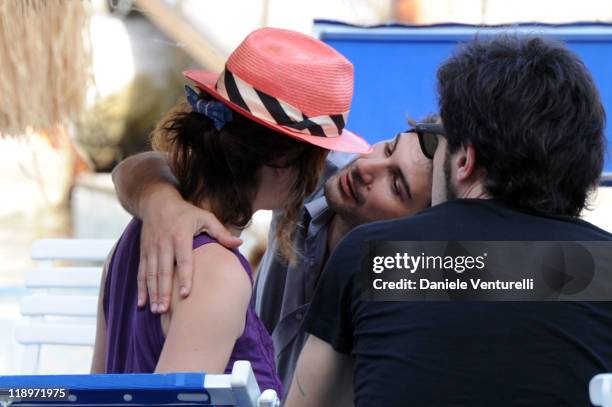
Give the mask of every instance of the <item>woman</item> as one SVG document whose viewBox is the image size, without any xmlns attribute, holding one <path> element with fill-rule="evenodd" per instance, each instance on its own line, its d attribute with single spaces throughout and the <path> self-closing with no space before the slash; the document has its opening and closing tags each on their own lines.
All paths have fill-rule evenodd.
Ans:
<svg viewBox="0 0 612 407">
<path fill-rule="evenodd" d="M 277 238 L 286 261 L 293 261 L 296 255 L 291 251 L 290 238 L 305 196 L 315 189 L 328 149 L 366 153 L 371 149 L 365 141 L 344 129 L 352 95 L 352 65 L 337 52 L 318 40 L 292 31 L 265 28 L 252 32 L 231 55 L 222 74 L 218 77 L 198 71 L 189 71 L 184 74 L 199 88 L 200 93 L 186 86 L 187 100 L 179 103 L 158 125 L 153 134 L 153 145 L 166 154 L 183 196 L 192 203 L 213 212 L 236 236 L 247 225 L 253 213 L 260 209 L 283 209 L 283 218 L 279 221 Z M 192 295 L 183 299 L 175 289 L 170 313 L 162 316 L 138 309 L 136 280 L 139 264 L 140 221 L 132 220 L 109 259 L 100 294 L 98 326 L 92 371 L 110 373 L 200 371 L 211 373 L 229 372 L 235 360 L 250 360 L 261 388 L 271 388 L 282 394 L 281 384 L 275 373 L 271 339 L 251 306 L 252 276 L 249 265 L 239 252 L 226 249 L 204 234 L 194 237 L 194 277 Z"/>
</svg>

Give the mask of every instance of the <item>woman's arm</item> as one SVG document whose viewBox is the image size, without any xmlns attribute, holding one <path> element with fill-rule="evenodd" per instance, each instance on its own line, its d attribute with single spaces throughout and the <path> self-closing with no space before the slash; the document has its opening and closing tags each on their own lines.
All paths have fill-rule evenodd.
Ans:
<svg viewBox="0 0 612 407">
<path fill-rule="evenodd" d="M 122 161 L 113 171 L 113 180 L 119 201 L 126 210 L 143 221 L 140 254 L 140 265 L 138 273 L 138 305 L 142 307 L 147 303 L 147 288 L 152 312 L 165 312 L 169 309 L 175 263 L 182 295 L 186 296 L 190 293 L 193 273 L 192 252 L 193 236 L 204 231 L 227 247 L 236 247 L 242 243 L 240 239 L 233 236 L 225 229 L 212 213 L 203 210 L 183 200 L 177 189 L 176 180 L 170 169 L 165 155 L 157 152 L 148 152 L 132 156 Z"/>
<path fill-rule="evenodd" d="M 182 298 L 176 288 L 173 293 L 169 329 L 161 355 L 156 368 L 156 372 L 176 372 L 203 371 L 209 373 L 224 373 L 236 340 L 244 332 L 247 308 L 250 301 L 252 289 L 250 279 L 235 254 L 217 244 L 211 243 L 200 247 L 194 251 L 194 272 L 192 292 L 188 298 Z"/>
</svg>

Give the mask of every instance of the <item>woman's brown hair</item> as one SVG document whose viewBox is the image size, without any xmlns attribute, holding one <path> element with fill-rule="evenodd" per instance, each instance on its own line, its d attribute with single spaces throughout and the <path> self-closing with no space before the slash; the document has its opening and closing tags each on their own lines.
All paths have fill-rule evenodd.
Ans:
<svg viewBox="0 0 612 407">
<path fill-rule="evenodd" d="M 292 237 L 305 197 L 313 192 L 318 183 L 327 154 L 326 150 L 276 132 L 235 112 L 232 119 L 221 130 L 217 130 L 206 116 L 193 111 L 190 105 L 183 98 L 168 114 L 159 121 L 152 135 L 153 146 L 157 151 L 167 152 L 170 166 L 177 179 L 182 197 L 196 206 L 205 198 L 211 203 L 212 210 L 222 223 L 242 227 L 247 225 L 253 214 L 251 204 L 259 185 L 259 169 L 266 165 L 273 166 L 281 160 L 297 170 L 296 175 L 276 228 L 276 237 L 281 254 L 290 262 L 295 258 Z"/>
</svg>

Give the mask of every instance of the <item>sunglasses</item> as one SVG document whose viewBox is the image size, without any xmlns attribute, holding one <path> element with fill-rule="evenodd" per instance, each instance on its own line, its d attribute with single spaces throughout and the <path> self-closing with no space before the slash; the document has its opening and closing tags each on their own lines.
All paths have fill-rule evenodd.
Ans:
<svg viewBox="0 0 612 407">
<path fill-rule="evenodd" d="M 416 133 L 418 137 L 420 147 L 424 155 L 429 159 L 433 159 L 435 152 L 437 148 L 439 139 L 438 138 L 439 135 L 446 136 L 447 134 L 442 124 L 438 123 L 414 123 L 414 127 L 406 131 Z"/>
</svg>

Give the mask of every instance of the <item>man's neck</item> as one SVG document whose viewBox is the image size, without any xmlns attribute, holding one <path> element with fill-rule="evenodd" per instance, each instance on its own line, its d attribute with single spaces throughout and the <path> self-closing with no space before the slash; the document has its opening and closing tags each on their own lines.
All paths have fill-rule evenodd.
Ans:
<svg viewBox="0 0 612 407">
<path fill-rule="evenodd" d="M 327 236 L 327 253 L 331 254 L 339 242 L 352 228 L 352 227 L 342 220 L 342 218 L 336 214 L 334 214 L 330 222 L 328 231 Z"/>
<path fill-rule="evenodd" d="M 459 188 L 459 191 L 456 198 L 467 199 L 489 199 L 491 198 L 490 194 L 486 190 L 483 182 L 484 176 L 480 176 L 473 180 L 465 184 Z"/>
</svg>

